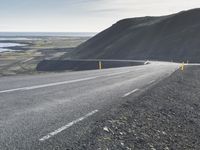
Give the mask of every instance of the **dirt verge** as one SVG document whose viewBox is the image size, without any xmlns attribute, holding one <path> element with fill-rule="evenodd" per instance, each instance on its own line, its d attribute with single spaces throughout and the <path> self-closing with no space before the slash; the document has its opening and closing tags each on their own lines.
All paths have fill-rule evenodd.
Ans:
<svg viewBox="0 0 200 150">
<path fill-rule="evenodd" d="M 140 149 L 149 150 L 200 150 L 200 76 L 200 67 L 196 66 L 186 67 L 183 73 L 179 70 L 166 79 L 160 82 L 149 89 L 136 98 L 130 96 L 124 104 L 117 108 L 113 108 L 107 113 L 103 119 L 98 121 L 93 127 L 76 145 L 76 149 L 85 149 L 92 150 L 96 149 L 115 150 L 125 149 L 130 150 L 134 149 L 142 150 Z"/>
</svg>

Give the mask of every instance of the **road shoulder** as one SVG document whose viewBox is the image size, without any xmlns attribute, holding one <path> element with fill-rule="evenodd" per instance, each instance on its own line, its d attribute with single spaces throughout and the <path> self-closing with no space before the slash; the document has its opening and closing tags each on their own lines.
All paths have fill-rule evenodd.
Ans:
<svg viewBox="0 0 200 150">
<path fill-rule="evenodd" d="M 76 149 L 127 149 L 149 149 L 154 150 L 159 149 L 163 149 L 167 150 L 172 149 L 180 150 L 187 149 L 200 149 L 200 128 L 199 130 L 200 122 L 200 91 L 199 93 L 200 85 L 200 67 L 196 66 L 189 66 L 182 72 L 179 70 L 172 74 L 171 76 L 155 85 L 138 96 L 129 96 L 123 104 L 116 108 L 113 107 L 109 112 L 105 112 L 104 117 L 96 122 L 86 135 L 82 136 L 76 144 Z"/>
</svg>

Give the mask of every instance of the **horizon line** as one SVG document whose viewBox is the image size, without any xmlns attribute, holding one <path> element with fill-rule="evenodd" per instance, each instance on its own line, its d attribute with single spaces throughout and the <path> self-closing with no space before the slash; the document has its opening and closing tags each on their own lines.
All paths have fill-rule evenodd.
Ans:
<svg viewBox="0 0 200 150">
<path fill-rule="evenodd" d="M 98 33 L 100 32 L 86 31 L 0 31 L 2 33 L 28 33 L 26 32 L 33 33 Z"/>
</svg>

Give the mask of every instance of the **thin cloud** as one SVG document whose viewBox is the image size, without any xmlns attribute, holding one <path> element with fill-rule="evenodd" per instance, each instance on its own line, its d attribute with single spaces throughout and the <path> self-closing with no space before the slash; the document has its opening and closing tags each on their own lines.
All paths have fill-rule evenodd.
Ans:
<svg viewBox="0 0 200 150">
<path fill-rule="evenodd" d="M 82 32 L 87 31 L 97 32 L 102 30 L 108 27 L 114 23 L 121 19 L 128 18 L 138 17 L 150 15 L 151 16 L 156 16 L 169 14 L 177 12 L 184 10 L 200 7 L 200 0 L 57 0 L 59 1 L 53 0 L 1 0 L 0 11 L 0 16 L 1 20 L 0 29 L 2 31 L 7 31 L 11 30 L 18 31 L 57 31 L 61 32 L 63 31 L 68 32 L 78 31 Z"/>
<path fill-rule="evenodd" d="M 125 9 L 121 8 L 112 8 L 108 9 L 110 8 L 107 8 L 103 9 L 93 9 L 89 10 L 89 12 L 100 13 L 111 13 L 121 11 Z"/>
</svg>

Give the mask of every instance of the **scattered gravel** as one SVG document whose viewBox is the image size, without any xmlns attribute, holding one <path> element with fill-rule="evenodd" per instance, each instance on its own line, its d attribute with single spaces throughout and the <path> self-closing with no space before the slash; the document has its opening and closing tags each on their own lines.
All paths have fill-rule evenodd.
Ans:
<svg viewBox="0 0 200 150">
<path fill-rule="evenodd" d="M 98 121 L 88 133 L 88 134 L 81 138 L 81 139 L 77 145 L 76 149 L 85 149 L 92 150 L 96 149 L 103 150 L 142 150 L 140 149 L 149 150 L 200 150 L 200 67 L 196 66 L 188 67 L 183 72 L 179 70 L 166 79 L 160 82 L 137 97 L 129 97 L 126 102 L 117 108 L 114 108 L 107 112 L 103 119 Z"/>
</svg>

